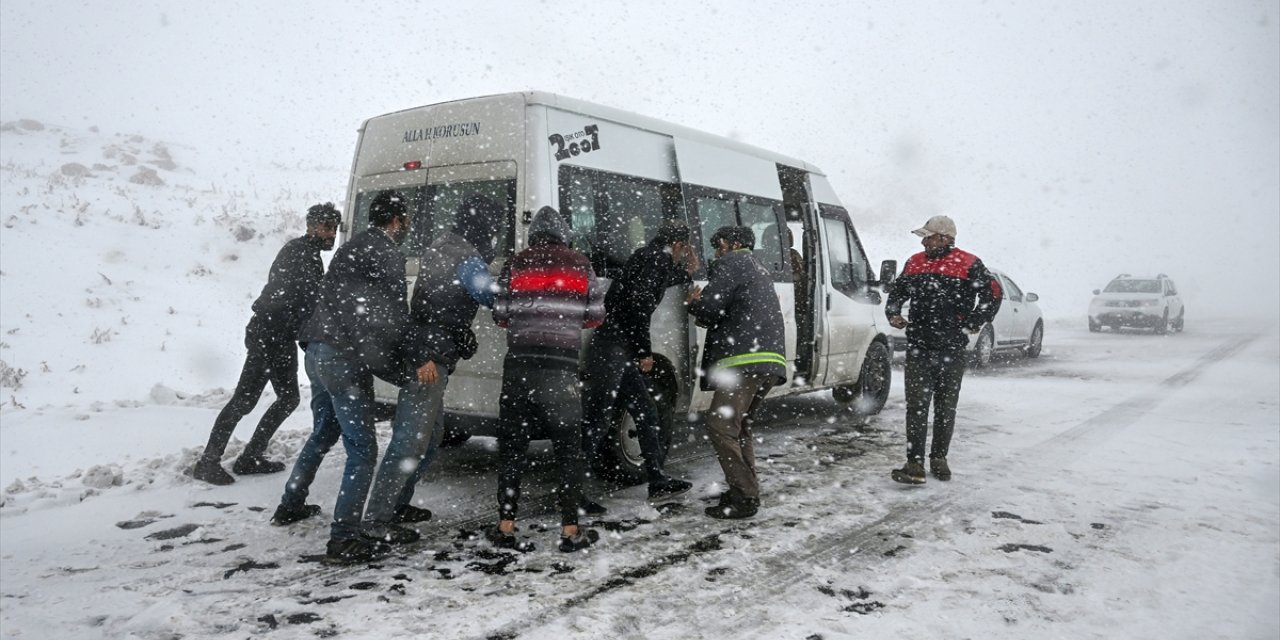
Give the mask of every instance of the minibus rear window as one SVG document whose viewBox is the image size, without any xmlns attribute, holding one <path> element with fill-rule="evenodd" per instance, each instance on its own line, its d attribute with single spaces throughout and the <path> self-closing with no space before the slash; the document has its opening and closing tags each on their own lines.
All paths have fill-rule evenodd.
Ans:
<svg viewBox="0 0 1280 640">
<path fill-rule="evenodd" d="M 406 186 L 390 189 L 405 198 L 412 219 L 409 236 L 399 249 L 407 256 L 419 256 L 440 234 L 453 228 L 460 208 L 470 198 L 479 197 L 491 200 L 506 213 L 498 241 L 498 256 L 509 256 L 512 248 L 510 221 L 514 220 L 515 179 L 498 179 L 496 180 L 458 181 L 438 184 Z M 357 200 L 357 208 L 353 217 L 353 235 L 369 227 L 368 210 L 373 199 L 381 190 L 360 191 Z"/>
</svg>

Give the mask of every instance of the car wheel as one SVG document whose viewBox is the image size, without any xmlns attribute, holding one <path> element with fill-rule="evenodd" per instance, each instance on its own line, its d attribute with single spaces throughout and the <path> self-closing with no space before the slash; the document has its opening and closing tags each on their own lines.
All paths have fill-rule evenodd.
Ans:
<svg viewBox="0 0 1280 640">
<path fill-rule="evenodd" d="M 1185 320 L 1185 308 L 1180 313 L 1178 317 L 1173 321 L 1172 328 L 1178 332 L 1182 332 L 1184 328 Z"/>
<path fill-rule="evenodd" d="M 853 409 L 856 414 L 862 416 L 869 416 L 878 414 L 887 402 L 890 389 L 892 372 L 892 357 L 888 348 L 884 343 L 876 341 L 869 346 L 856 384 L 835 389 L 833 395 L 838 401 L 845 402 L 853 401 Z"/>
<path fill-rule="evenodd" d="M 987 368 L 990 364 L 994 354 L 994 340 L 993 333 L 989 325 L 980 333 L 972 355 L 972 363 L 977 368 Z"/>
<path fill-rule="evenodd" d="M 1161 319 L 1155 328 L 1154 333 L 1161 335 L 1168 333 L 1169 325 L 1169 316 L 1168 309 L 1166 308 Z"/>
<path fill-rule="evenodd" d="M 1090 332 L 1099 332 L 1102 330 L 1103 326 L 1100 322 L 1095 322 L 1090 318 L 1088 322 L 1088 327 Z"/>
<path fill-rule="evenodd" d="M 1043 333 L 1043 326 L 1041 322 L 1037 322 L 1030 337 L 1028 344 L 1024 351 L 1026 356 L 1030 358 L 1037 358 L 1040 354 L 1042 349 Z"/>
<path fill-rule="evenodd" d="M 645 460 L 640 445 L 636 425 L 625 407 L 619 406 L 610 422 L 612 435 L 602 444 L 603 450 L 597 458 L 596 471 L 604 478 L 629 486 L 639 484 L 646 480 L 644 465 Z M 669 448 L 673 431 L 674 410 L 673 403 L 675 399 L 674 386 L 665 380 L 648 378 L 650 393 L 653 397 L 658 414 L 659 441 L 664 452 Z"/>
</svg>

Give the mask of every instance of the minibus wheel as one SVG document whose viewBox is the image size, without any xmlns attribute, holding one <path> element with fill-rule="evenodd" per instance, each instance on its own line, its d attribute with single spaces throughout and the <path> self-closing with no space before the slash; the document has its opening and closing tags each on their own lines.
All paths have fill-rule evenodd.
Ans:
<svg viewBox="0 0 1280 640">
<path fill-rule="evenodd" d="M 597 458 L 596 471 L 602 478 L 628 486 L 644 483 L 647 479 L 644 469 L 644 460 L 634 422 L 624 407 L 618 407 L 611 419 L 611 435 L 602 446 L 604 450 Z M 657 408 L 659 429 L 659 440 L 664 451 L 669 450 L 673 429 L 675 388 L 665 371 L 660 372 L 656 366 L 654 372 L 660 377 L 650 377 L 650 393 Z"/>
<path fill-rule="evenodd" d="M 853 409 L 858 415 L 869 416 L 878 414 L 887 402 L 892 378 L 892 358 L 890 350 L 884 342 L 874 341 L 869 346 L 860 373 L 858 381 L 854 387 Z"/>
</svg>

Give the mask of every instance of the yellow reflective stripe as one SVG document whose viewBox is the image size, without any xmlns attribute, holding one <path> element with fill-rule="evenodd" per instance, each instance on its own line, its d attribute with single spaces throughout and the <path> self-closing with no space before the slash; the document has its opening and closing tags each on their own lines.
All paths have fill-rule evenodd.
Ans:
<svg viewBox="0 0 1280 640">
<path fill-rule="evenodd" d="M 728 357 L 720 360 L 716 363 L 716 366 L 723 367 L 731 367 L 762 363 L 773 364 L 778 364 L 786 367 L 786 362 L 785 357 L 781 354 L 770 352 L 757 352 Z"/>
</svg>

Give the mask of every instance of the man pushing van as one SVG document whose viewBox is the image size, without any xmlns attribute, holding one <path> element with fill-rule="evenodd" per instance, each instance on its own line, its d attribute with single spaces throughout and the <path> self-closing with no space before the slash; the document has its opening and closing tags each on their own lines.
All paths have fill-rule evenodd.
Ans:
<svg viewBox="0 0 1280 640">
<path fill-rule="evenodd" d="M 272 263 L 266 285 L 252 307 L 254 313 L 245 329 L 246 358 L 234 393 L 217 417 L 202 455 L 190 473 L 193 478 L 216 485 L 230 485 L 236 480 L 221 467 L 221 460 L 231 436 L 240 420 L 253 410 L 269 381 L 277 398 L 261 418 L 252 437 L 234 464 L 233 471 L 241 475 L 279 472 L 285 468 L 284 463 L 265 459 L 266 449 L 274 433 L 300 402 L 297 374 L 297 338 L 301 326 L 311 315 L 324 269 L 320 254 L 333 248 L 341 214 L 331 202 L 311 206 L 306 215 L 306 234 L 285 244 Z"/>
</svg>

